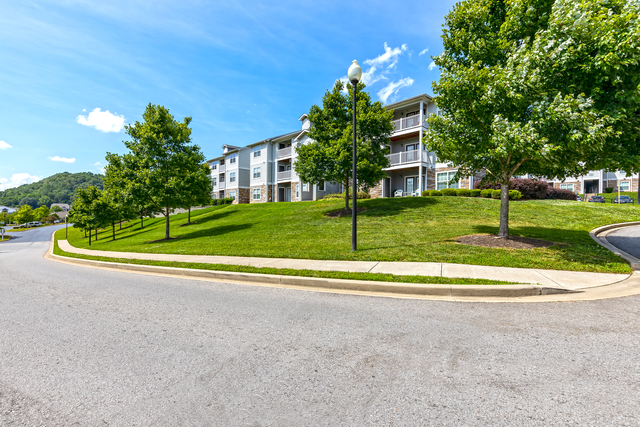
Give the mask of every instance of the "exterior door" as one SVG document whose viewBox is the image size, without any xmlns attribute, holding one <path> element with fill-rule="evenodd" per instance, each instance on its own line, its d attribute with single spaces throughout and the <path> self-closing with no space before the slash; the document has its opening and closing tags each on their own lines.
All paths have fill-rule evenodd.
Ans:
<svg viewBox="0 0 640 427">
<path fill-rule="evenodd" d="M 407 177 L 406 180 L 406 184 L 405 186 L 407 195 L 411 195 L 413 192 L 417 190 L 418 186 L 418 178 L 416 177 Z"/>
<path fill-rule="evenodd" d="M 286 190 L 286 200 L 287 202 L 291 202 L 291 187 L 287 187 Z"/>
</svg>

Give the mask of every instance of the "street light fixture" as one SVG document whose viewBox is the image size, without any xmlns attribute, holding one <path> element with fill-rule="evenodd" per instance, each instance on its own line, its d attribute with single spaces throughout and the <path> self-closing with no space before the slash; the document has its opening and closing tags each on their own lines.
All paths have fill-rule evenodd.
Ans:
<svg viewBox="0 0 640 427">
<path fill-rule="evenodd" d="M 352 251 L 357 250 L 357 188 L 357 178 L 356 173 L 357 161 L 356 138 L 356 97 L 357 85 L 362 76 L 362 70 L 357 60 L 353 60 L 352 64 L 348 70 L 348 78 L 353 87 L 353 108 L 352 112 L 353 118 L 353 144 L 352 167 L 352 187 L 353 185 L 352 195 L 353 199 L 352 204 Z"/>
</svg>

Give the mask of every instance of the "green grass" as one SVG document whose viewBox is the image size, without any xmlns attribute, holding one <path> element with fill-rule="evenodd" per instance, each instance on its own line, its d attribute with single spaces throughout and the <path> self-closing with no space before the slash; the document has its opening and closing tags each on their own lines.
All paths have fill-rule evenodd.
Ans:
<svg viewBox="0 0 640 427">
<path fill-rule="evenodd" d="M 11 238 L 11 236 L 10 235 L 6 235 L 5 233 L 4 238 L 4 240 L 0 240 L 0 243 L 9 241 Z"/>
<path fill-rule="evenodd" d="M 356 273 L 346 272 L 266 268 L 261 268 L 246 266 L 219 264 L 172 262 L 141 260 L 136 260 L 121 258 L 102 257 L 68 253 L 60 249 L 57 242 L 59 230 L 56 234 L 55 244 L 53 254 L 82 259 L 130 264 L 196 269 L 217 271 L 250 273 L 308 277 L 373 281 L 430 284 L 467 285 L 506 285 L 517 284 L 517 282 L 464 278 L 451 278 L 435 276 L 420 276 L 416 275 L 410 276 L 373 273 Z"/>
<path fill-rule="evenodd" d="M 197 224 L 180 227 L 186 220 L 186 213 L 172 216 L 171 235 L 179 239 L 153 242 L 164 237 L 164 218 L 145 219 L 145 228 L 141 229 L 139 220 L 123 225 L 123 230 L 117 230 L 115 241 L 111 241 L 111 228 L 100 232 L 98 241 L 94 240 L 91 249 L 151 253 L 196 254 L 344 260 L 420 261 L 600 272 L 628 273 L 631 269 L 624 261 L 593 241 L 587 233 L 594 228 L 606 224 L 640 220 L 640 209 L 636 206 L 548 200 L 511 202 L 510 229 L 512 235 L 544 239 L 560 243 L 549 248 L 526 250 L 488 248 L 461 245 L 453 241 L 458 236 L 480 233 L 497 234 L 500 200 L 454 197 L 420 197 L 361 200 L 358 205 L 367 209 L 358 215 L 358 251 L 351 252 L 351 218 L 328 218 L 325 213 L 342 208 L 344 201 L 329 201 L 221 206 L 196 211 L 191 214 Z M 69 229 L 69 242 L 76 247 L 89 248 L 88 241 L 79 230 Z"/>
</svg>

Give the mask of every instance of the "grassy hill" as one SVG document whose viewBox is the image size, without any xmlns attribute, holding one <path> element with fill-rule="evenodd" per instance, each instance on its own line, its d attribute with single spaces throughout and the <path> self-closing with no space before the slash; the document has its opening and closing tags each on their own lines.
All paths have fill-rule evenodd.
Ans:
<svg viewBox="0 0 640 427">
<path fill-rule="evenodd" d="M 197 224 L 181 227 L 186 221 L 186 214 L 173 215 L 171 235 L 180 238 L 169 241 L 153 242 L 164 237 L 164 219 L 145 220 L 145 228 L 141 230 L 139 220 L 125 225 L 117 232 L 115 241 L 111 241 L 111 229 L 102 231 L 97 242 L 93 242 L 91 249 L 116 251 L 278 257 L 315 259 L 401 261 L 422 261 L 602 272 L 630 272 L 625 262 L 594 242 L 587 233 L 593 228 L 610 223 L 640 220 L 640 207 L 548 200 L 512 202 L 511 207 L 511 231 L 513 235 L 543 239 L 559 243 L 548 248 L 524 249 L 502 249 L 461 245 L 453 240 L 460 236 L 479 233 L 498 233 L 499 201 L 490 199 L 447 197 L 406 198 L 365 200 L 358 203 L 367 209 L 358 216 L 358 252 L 351 252 L 351 218 L 329 218 L 326 213 L 341 209 L 343 201 L 330 201 L 223 206 L 204 209 L 191 214 Z M 76 247 L 88 248 L 88 242 L 79 230 L 70 230 L 69 242 Z"/>
<path fill-rule="evenodd" d="M 11 207 L 16 207 L 26 204 L 30 205 L 34 208 L 44 205 L 50 206 L 51 203 L 72 203 L 74 193 L 77 188 L 86 188 L 90 186 L 96 186 L 103 189 L 103 176 L 89 172 L 73 173 L 64 172 L 43 179 L 37 182 L 23 185 L 0 192 L 0 205 L 5 205 Z"/>
</svg>

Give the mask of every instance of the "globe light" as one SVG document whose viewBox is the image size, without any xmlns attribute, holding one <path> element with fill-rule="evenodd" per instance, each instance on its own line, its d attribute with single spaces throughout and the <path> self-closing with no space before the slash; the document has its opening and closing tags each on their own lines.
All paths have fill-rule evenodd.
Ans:
<svg viewBox="0 0 640 427">
<path fill-rule="evenodd" d="M 362 76 L 362 69 L 359 65 L 357 60 L 353 60 L 353 64 L 349 67 L 348 72 L 348 80 L 353 84 L 357 84 L 360 80 Z"/>
</svg>

